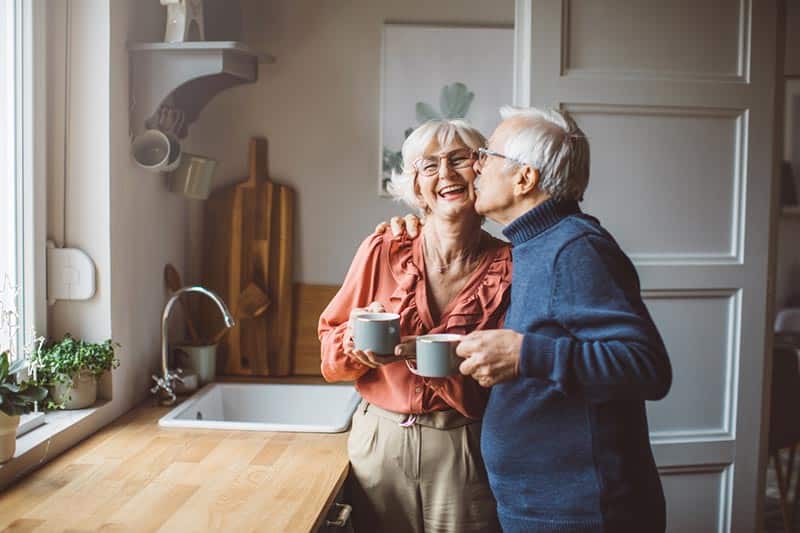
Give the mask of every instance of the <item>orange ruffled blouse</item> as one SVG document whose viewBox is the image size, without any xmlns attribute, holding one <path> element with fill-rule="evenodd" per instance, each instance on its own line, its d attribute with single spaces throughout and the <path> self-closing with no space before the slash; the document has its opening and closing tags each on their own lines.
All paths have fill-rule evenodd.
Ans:
<svg viewBox="0 0 800 533">
<path fill-rule="evenodd" d="M 381 302 L 388 311 L 401 315 L 401 336 L 437 333 L 466 334 L 477 329 L 501 328 L 510 299 L 512 267 L 510 246 L 495 238 L 480 264 L 459 294 L 444 310 L 438 323 L 433 322 L 429 309 L 424 258 L 421 238 L 410 240 L 407 236 L 395 237 L 386 232 L 369 236 L 359 247 L 342 286 L 320 317 L 318 333 L 321 343 L 321 371 L 327 382 L 355 381 L 357 390 L 365 400 L 382 408 L 399 413 L 418 414 L 453 408 L 471 419 L 481 419 L 490 391 L 480 386 L 470 377 L 459 374 L 448 378 L 422 378 L 411 373 L 402 361 L 372 369 L 348 357 L 342 349 L 351 309 L 365 307 L 372 302 Z"/>
</svg>

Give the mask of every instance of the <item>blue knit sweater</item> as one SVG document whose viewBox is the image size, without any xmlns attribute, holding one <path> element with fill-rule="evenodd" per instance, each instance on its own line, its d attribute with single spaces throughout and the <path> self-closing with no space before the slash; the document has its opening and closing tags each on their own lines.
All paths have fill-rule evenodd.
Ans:
<svg viewBox="0 0 800 533">
<path fill-rule="evenodd" d="M 481 447 L 502 524 L 505 531 L 547 532 L 632 531 L 647 533 L 665 530 L 665 502 L 650 446 L 644 401 L 664 398 L 671 385 L 671 368 L 663 342 L 641 298 L 638 276 L 631 262 L 597 220 L 581 212 L 576 202 L 558 202 L 550 200 L 532 209 L 503 230 L 513 245 L 513 281 L 511 303 L 504 326 L 524 334 L 519 378 L 493 387 L 484 420 Z"/>
</svg>

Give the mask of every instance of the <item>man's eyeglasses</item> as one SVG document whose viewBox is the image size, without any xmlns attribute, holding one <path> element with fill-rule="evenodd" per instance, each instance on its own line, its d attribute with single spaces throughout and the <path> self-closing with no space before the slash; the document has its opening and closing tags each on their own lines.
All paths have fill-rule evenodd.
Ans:
<svg viewBox="0 0 800 533">
<path fill-rule="evenodd" d="M 527 164 L 517 159 L 506 156 L 506 155 L 483 148 L 479 148 L 477 151 L 478 158 L 478 162 L 481 167 L 484 166 L 489 156 L 493 156 L 511 161 L 519 165 L 524 165 Z"/>
<path fill-rule="evenodd" d="M 442 160 L 446 161 L 448 168 L 455 170 L 460 170 L 468 168 L 472 166 L 476 159 L 476 153 L 471 150 L 461 150 L 439 157 L 434 157 L 428 156 L 417 159 L 414 164 L 415 168 L 422 174 L 427 177 L 435 177 L 439 172 L 440 167 Z"/>
</svg>

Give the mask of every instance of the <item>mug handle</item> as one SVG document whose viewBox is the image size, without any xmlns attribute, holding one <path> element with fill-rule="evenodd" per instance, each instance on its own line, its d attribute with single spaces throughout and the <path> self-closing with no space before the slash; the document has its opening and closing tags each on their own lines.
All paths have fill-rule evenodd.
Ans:
<svg viewBox="0 0 800 533">
<path fill-rule="evenodd" d="M 416 375 L 422 377 L 418 372 L 416 368 L 412 368 L 408 359 L 407 360 L 406 358 L 405 363 L 408 369 L 411 373 Z"/>
</svg>

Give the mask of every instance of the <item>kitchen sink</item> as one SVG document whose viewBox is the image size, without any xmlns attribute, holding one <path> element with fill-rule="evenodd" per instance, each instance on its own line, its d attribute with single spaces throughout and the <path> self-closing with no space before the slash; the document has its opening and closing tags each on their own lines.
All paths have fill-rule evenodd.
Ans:
<svg viewBox="0 0 800 533">
<path fill-rule="evenodd" d="M 213 383 L 204 387 L 160 419 L 158 426 L 188 428 L 291 432 L 337 433 L 348 430 L 351 417 L 361 399 L 352 385 L 302 384 L 265 384 Z"/>
</svg>

